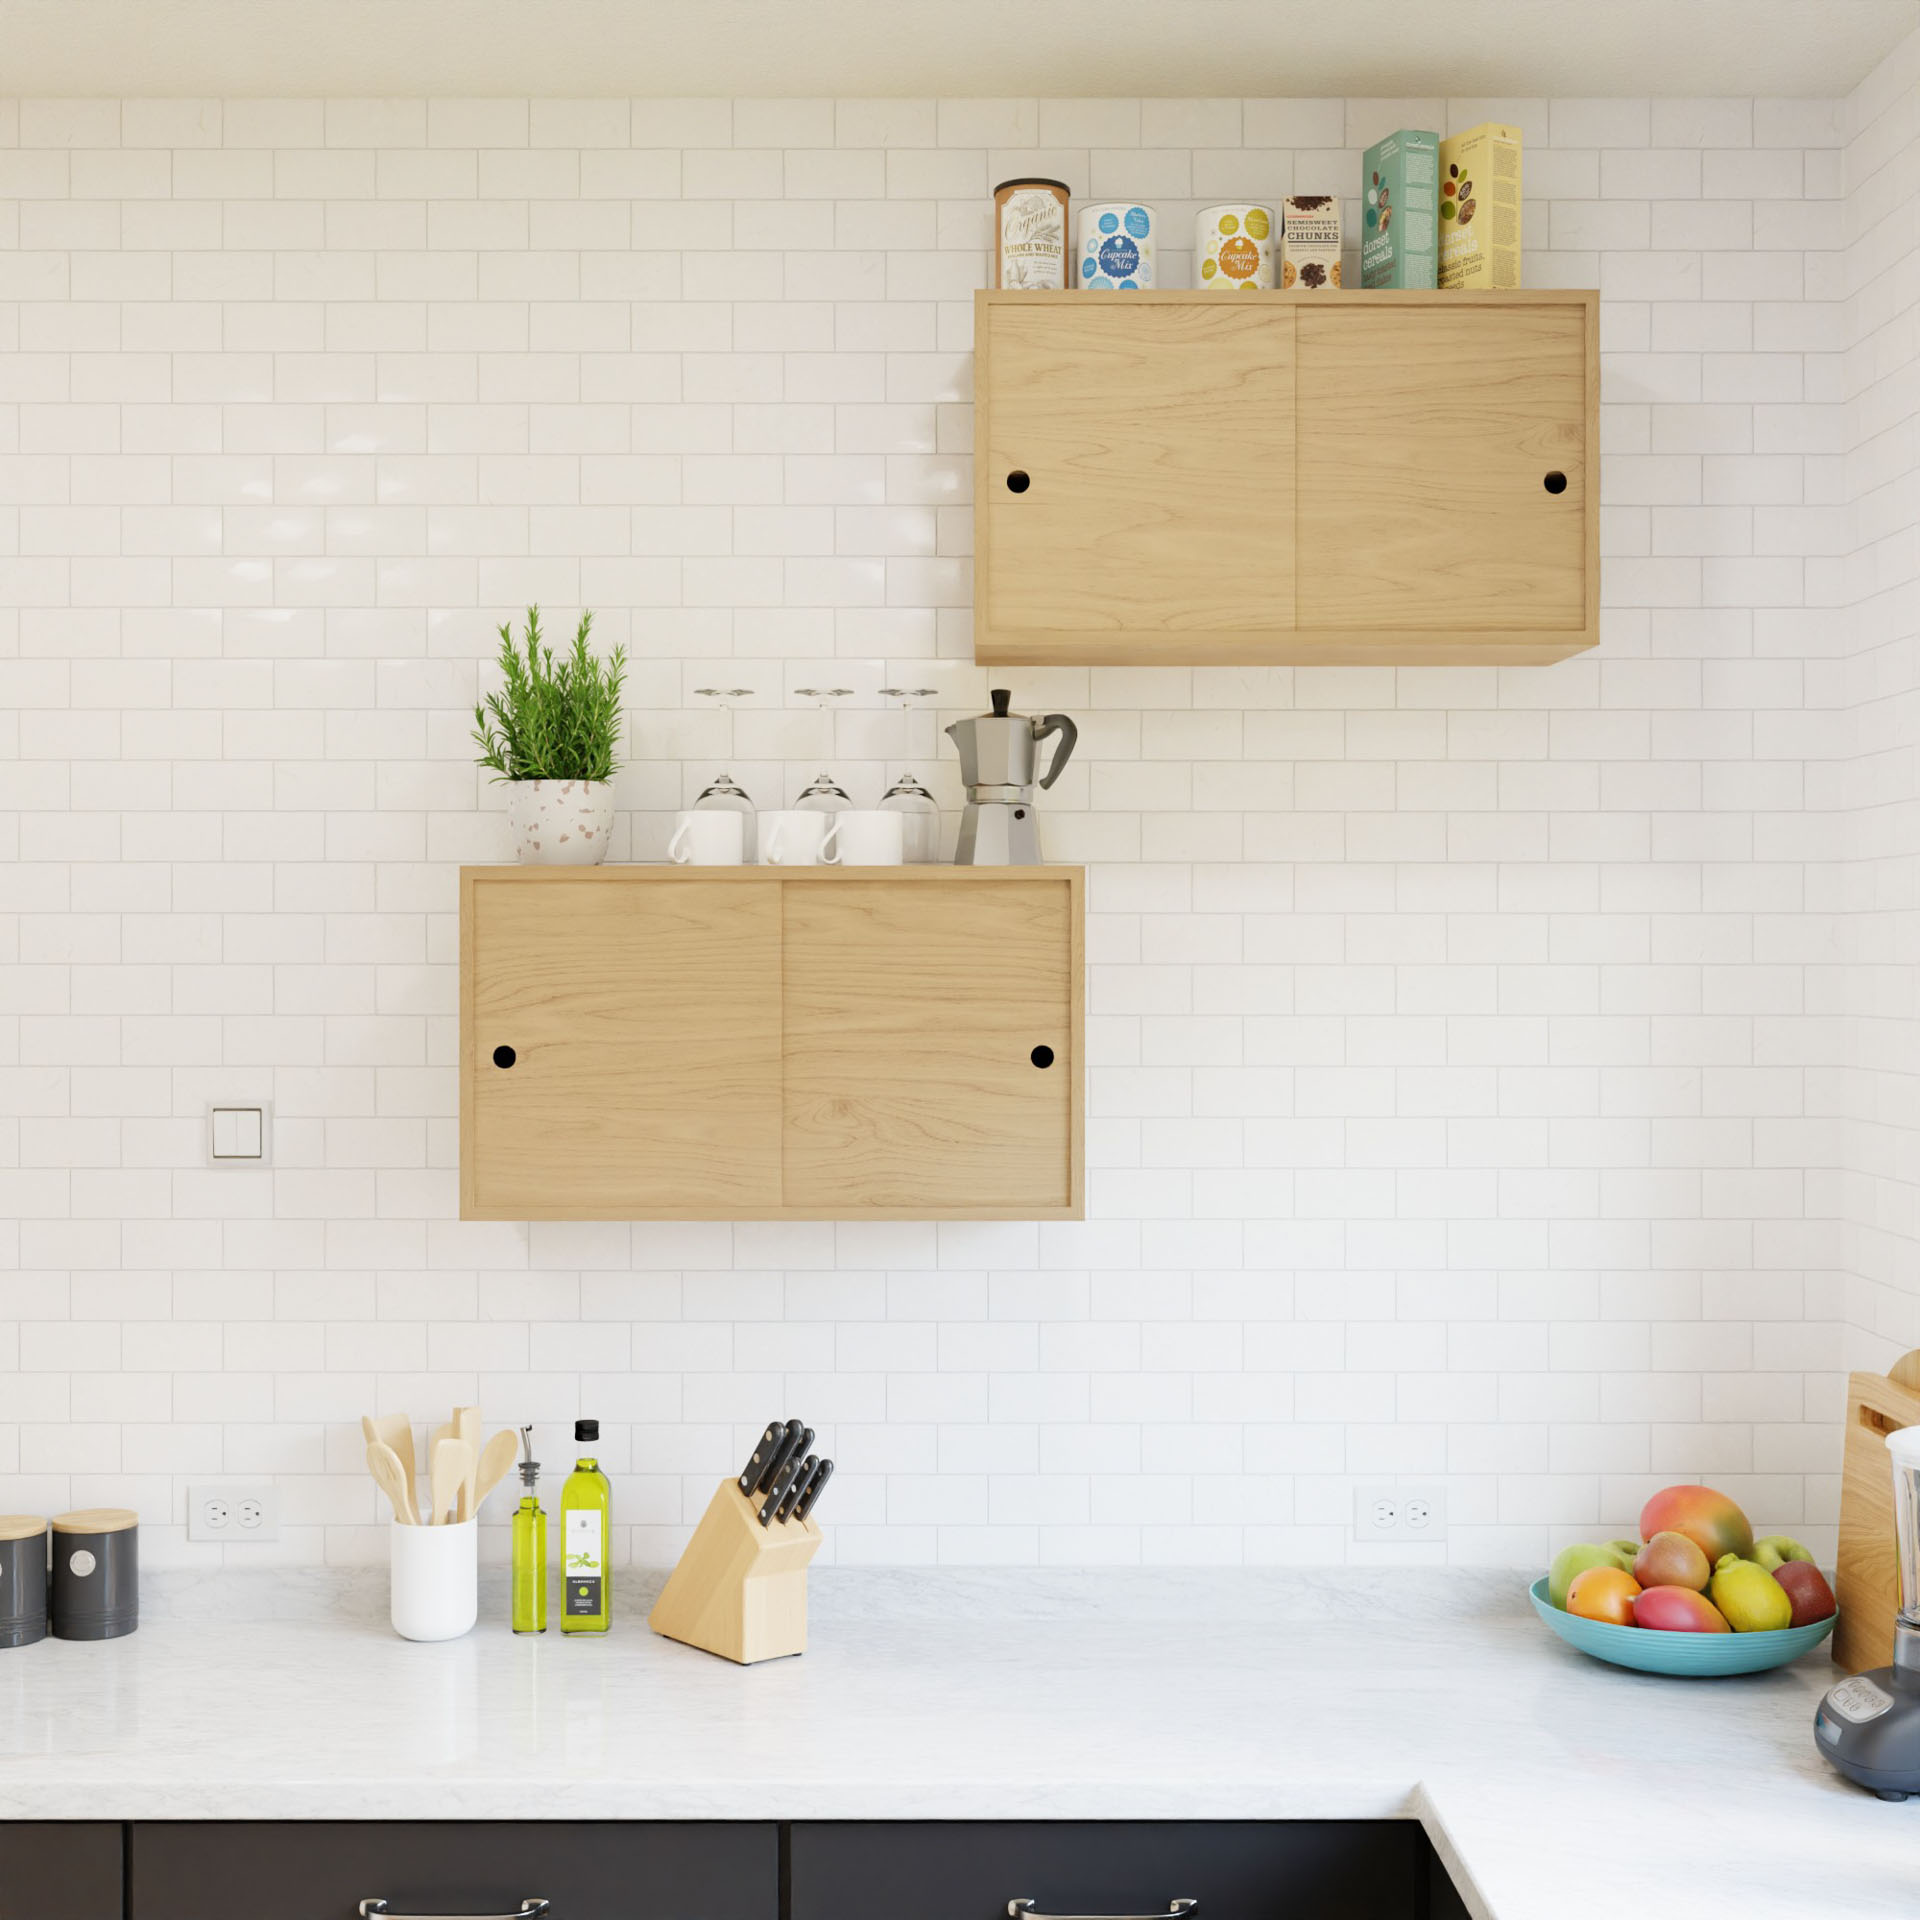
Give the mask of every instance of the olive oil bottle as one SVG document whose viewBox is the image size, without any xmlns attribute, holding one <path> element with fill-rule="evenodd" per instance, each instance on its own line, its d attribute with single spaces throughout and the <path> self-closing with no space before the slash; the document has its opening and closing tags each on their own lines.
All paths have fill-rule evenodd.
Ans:
<svg viewBox="0 0 1920 1920">
<path fill-rule="evenodd" d="M 532 1427 L 521 1428 L 524 1455 L 519 1471 L 525 1493 L 512 1519 L 512 1630 L 516 1633 L 544 1633 L 547 1628 L 547 1518 L 539 1503 L 537 1488 L 539 1464 L 532 1456 Z"/>
<path fill-rule="evenodd" d="M 582 1454 L 564 1486 L 561 1502 L 563 1573 L 563 1605 L 560 1627 L 564 1633 L 605 1633 L 610 1625 L 611 1597 L 610 1538 L 611 1499 L 609 1483 L 592 1454 Z M 598 1444 L 598 1420 L 576 1420 L 576 1445 Z"/>
</svg>

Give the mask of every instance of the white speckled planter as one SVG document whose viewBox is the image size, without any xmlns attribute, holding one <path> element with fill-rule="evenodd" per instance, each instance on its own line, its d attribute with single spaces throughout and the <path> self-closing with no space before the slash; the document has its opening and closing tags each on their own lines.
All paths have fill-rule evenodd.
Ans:
<svg viewBox="0 0 1920 1920">
<path fill-rule="evenodd" d="M 614 810 L 614 784 L 604 781 L 517 781 L 507 785 L 507 816 L 516 857 L 523 864 L 588 865 L 604 861 L 610 844 Z"/>
</svg>

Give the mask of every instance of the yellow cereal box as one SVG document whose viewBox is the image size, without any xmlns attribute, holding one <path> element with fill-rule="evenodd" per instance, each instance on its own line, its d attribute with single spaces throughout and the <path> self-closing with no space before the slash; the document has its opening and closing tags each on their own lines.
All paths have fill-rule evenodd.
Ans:
<svg viewBox="0 0 1920 1920">
<path fill-rule="evenodd" d="M 1440 288 L 1518 288 L 1520 284 L 1522 192 L 1522 135 L 1519 128 L 1488 122 L 1440 142 L 1439 281 Z"/>
</svg>

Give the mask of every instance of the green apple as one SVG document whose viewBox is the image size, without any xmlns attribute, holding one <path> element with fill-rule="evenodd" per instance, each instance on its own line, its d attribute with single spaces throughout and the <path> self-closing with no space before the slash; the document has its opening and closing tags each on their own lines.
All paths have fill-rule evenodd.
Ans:
<svg viewBox="0 0 1920 1920">
<path fill-rule="evenodd" d="M 1802 1544 L 1789 1536 L 1776 1535 L 1765 1537 L 1756 1541 L 1750 1558 L 1763 1568 L 1772 1571 L 1789 1562 L 1814 1562 L 1816 1556 Z"/>
<path fill-rule="evenodd" d="M 1549 1569 L 1548 1588 L 1550 1601 L 1557 1609 L 1566 1610 L 1568 1589 L 1579 1574 L 1593 1567 L 1611 1567 L 1630 1572 L 1638 1549 L 1638 1542 L 1616 1540 L 1604 1544 L 1584 1543 L 1569 1546 L 1556 1555 Z"/>
</svg>

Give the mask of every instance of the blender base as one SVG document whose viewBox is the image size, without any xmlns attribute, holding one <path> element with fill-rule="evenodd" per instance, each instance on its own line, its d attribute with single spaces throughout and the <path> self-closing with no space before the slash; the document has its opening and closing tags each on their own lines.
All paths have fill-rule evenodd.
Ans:
<svg viewBox="0 0 1920 1920">
<path fill-rule="evenodd" d="M 1897 1665 L 1864 1672 L 1839 1682 L 1823 1699 L 1815 1715 L 1816 1746 L 1837 1772 L 1885 1800 L 1898 1802 L 1920 1794 L 1920 1675 Z"/>
</svg>

